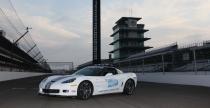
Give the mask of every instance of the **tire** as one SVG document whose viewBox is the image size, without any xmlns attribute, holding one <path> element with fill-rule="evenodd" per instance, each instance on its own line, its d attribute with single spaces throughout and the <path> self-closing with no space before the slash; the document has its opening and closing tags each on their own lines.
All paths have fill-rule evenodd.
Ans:
<svg viewBox="0 0 210 108">
<path fill-rule="evenodd" d="M 125 84 L 123 94 L 128 95 L 132 95 L 134 93 L 135 89 L 135 84 L 134 80 L 130 79 L 128 79 Z"/>
<path fill-rule="evenodd" d="M 93 88 L 92 83 L 91 83 L 88 81 L 84 81 L 80 83 L 78 87 L 77 93 L 77 97 L 80 99 L 85 100 L 89 99 L 92 95 L 93 93 Z"/>
</svg>

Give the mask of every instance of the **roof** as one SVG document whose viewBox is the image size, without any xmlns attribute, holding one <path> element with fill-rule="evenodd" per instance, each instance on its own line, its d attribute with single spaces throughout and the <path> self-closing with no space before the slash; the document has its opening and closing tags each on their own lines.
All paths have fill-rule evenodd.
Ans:
<svg viewBox="0 0 210 108">
<path fill-rule="evenodd" d="M 120 29 L 114 32 L 110 37 L 115 37 L 113 36 L 119 32 L 124 31 L 135 31 L 139 32 L 144 33 L 148 31 L 150 31 L 145 29 L 139 28 L 120 28 Z"/>
<path fill-rule="evenodd" d="M 151 39 L 152 38 L 148 38 L 144 37 L 146 38 L 120 38 L 109 44 L 110 45 L 114 45 L 116 42 L 121 41 L 126 41 L 131 40 L 132 41 L 143 42 Z"/>
<path fill-rule="evenodd" d="M 112 66 L 107 66 L 109 65 L 105 66 L 107 65 L 98 64 L 98 65 L 87 66 L 87 68 L 101 68 L 99 69 L 108 68 L 115 68 Z"/>
<path fill-rule="evenodd" d="M 123 50 L 130 49 L 135 49 L 140 50 L 144 50 L 152 48 L 153 47 L 145 46 L 144 47 L 138 46 L 123 46 L 125 47 L 118 48 L 114 50 L 109 52 L 109 53 L 113 53 L 119 50 L 125 49 Z"/>
<path fill-rule="evenodd" d="M 129 19 L 139 20 L 143 18 L 135 17 L 122 17 L 115 23 L 117 24 L 126 20 Z"/>
<path fill-rule="evenodd" d="M 87 68 L 104 68 L 106 66 L 87 66 Z"/>
<path fill-rule="evenodd" d="M 127 58 L 136 58 L 145 56 L 149 55 L 158 54 L 164 52 L 171 51 L 177 49 L 178 46 L 177 43 L 175 43 L 169 46 L 164 47 L 155 49 L 153 49 L 150 51 L 143 53 L 139 53 L 132 55 L 129 57 Z"/>
</svg>

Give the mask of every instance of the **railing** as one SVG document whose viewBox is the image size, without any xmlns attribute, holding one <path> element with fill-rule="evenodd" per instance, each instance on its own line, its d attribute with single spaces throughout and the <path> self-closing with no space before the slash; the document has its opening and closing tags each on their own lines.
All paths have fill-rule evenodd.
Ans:
<svg viewBox="0 0 210 108">
<path fill-rule="evenodd" d="M 179 45 L 179 47 L 177 48 L 181 49 L 185 49 L 189 48 L 198 47 L 209 45 L 210 45 L 210 40 L 205 41 L 196 43 L 186 44 Z"/>
<path fill-rule="evenodd" d="M 177 73 L 181 74 L 185 75 L 183 74 L 187 74 L 202 75 L 200 74 L 205 75 L 210 74 L 210 60 L 199 60 L 197 61 L 196 62 L 197 66 L 195 68 L 195 63 L 193 62 L 191 62 L 187 64 L 180 67 L 176 67 L 172 68 L 170 67 L 171 69 L 169 70 L 163 70 L 163 66 L 166 69 L 167 69 L 168 65 L 169 66 L 173 64 L 168 62 L 164 63 L 160 63 L 154 64 L 142 65 L 144 64 L 136 66 L 121 67 L 120 69 L 121 69 L 126 72 L 130 72 L 141 73 L 164 73 L 162 74 L 171 73 Z"/>
</svg>

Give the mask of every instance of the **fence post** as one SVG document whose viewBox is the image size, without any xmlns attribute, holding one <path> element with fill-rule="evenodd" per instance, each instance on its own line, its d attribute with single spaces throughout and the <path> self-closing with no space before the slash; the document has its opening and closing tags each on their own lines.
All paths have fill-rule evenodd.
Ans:
<svg viewBox="0 0 210 108">
<path fill-rule="evenodd" d="M 197 68 L 196 55 L 196 51 L 194 47 L 193 51 L 193 55 L 194 63 L 194 67 L 195 75 L 197 75 Z"/>
<path fill-rule="evenodd" d="M 165 65 L 164 58 L 164 54 L 160 55 L 162 56 L 162 68 L 164 69 L 162 69 L 164 76 L 165 74 Z"/>
<path fill-rule="evenodd" d="M 144 76 L 144 58 L 142 61 L 142 73 Z"/>
</svg>

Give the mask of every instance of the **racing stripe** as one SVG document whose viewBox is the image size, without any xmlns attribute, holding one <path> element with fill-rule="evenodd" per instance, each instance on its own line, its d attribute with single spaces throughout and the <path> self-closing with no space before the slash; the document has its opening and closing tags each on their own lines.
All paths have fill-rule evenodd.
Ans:
<svg viewBox="0 0 210 108">
<path fill-rule="evenodd" d="M 49 82 L 45 85 L 45 89 L 50 89 L 50 88 L 52 84 L 51 80 L 50 82 Z"/>
<path fill-rule="evenodd" d="M 56 82 L 65 78 L 69 77 L 70 76 L 66 76 L 64 77 L 59 77 L 50 81 L 45 85 L 45 89 L 50 89 L 51 85 Z"/>
</svg>

